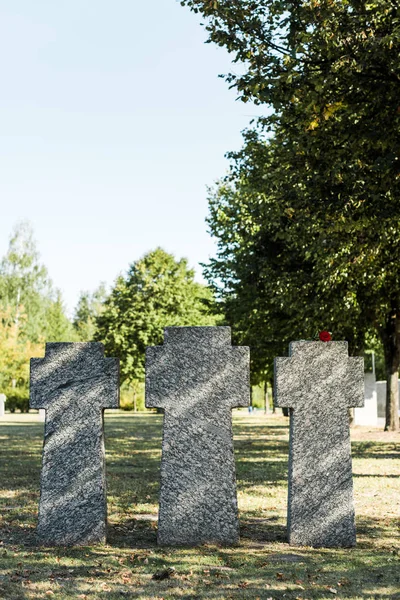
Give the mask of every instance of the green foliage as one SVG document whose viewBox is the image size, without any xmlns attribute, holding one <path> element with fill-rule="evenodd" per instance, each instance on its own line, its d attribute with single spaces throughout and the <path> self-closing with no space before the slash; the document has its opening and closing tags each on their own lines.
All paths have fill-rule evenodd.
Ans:
<svg viewBox="0 0 400 600">
<path fill-rule="evenodd" d="M 34 239 L 31 225 L 25 220 L 16 225 L 11 236 L 8 250 L 0 265 L 0 308 L 8 313 L 8 320 L 15 324 L 17 339 L 37 343 L 45 340 L 52 341 L 74 341 L 75 337 L 71 325 L 65 313 L 60 291 L 54 290 L 46 269 L 39 261 L 39 256 Z"/>
<path fill-rule="evenodd" d="M 15 317 L 10 306 L 5 310 L 0 310 L 0 391 L 13 386 L 27 390 L 29 383 L 29 360 L 31 356 L 39 356 L 43 354 L 43 346 L 40 344 L 34 344 L 20 335 L 20 331 L 19 327 L 15 322 Z M 24 321 L 25 315 L 21 312 L 20 319 L 20 323 Z"/>
<path fill-rule="evenodd" d="M 354 351 L 361 351 L 367 334 L 375 331 L 383 344 L 389 393 L 387 427 L 398 429 L 397 374 L 400 364 L 400 136 L 399 82 L 400 78 L 400 14 L 398 5 L 392 0 L 365 2 L 361 0 L 311 0 L 307 3 L 285 0 L 243 0 L 239 2 L 198 0 L 182 0 L 182 4 L 205 16 L 210 41 L 226 47 L 243 66 L 239 74 L 228 74 L 226 78 L 242 100 L 265 104 L 275 112 L 260 119 L 256 130 L 247 134 L 243 151 L 234 155 L 231 175 L 212 196 L 210 221 L 213 234 L 220 240 L 219 255 L 209 268 L 209 277 L 222 285 L 222 292 L 232 316 L 242 316 L 239 326 L 243 338 L 255 339 L 257 333 L 274 344 L 277 337 L 285 340 L 303 331 L 303 337 L 312 337 L 322 326 L 349 340 Z M 272 356 L 272 352 L 261 352 L 265 357 Z"/>
<path fill-rule="evenodd" d="M 274 140 L 262 142 L 251 132 L 246 137 L 246 145 L 240 153 L 232 154 L 233 163 L 231 174 L 210 193 L 210 214 L 208 220 L 210 231 L 218 239 L 218 253 L 206 269 L 206 274 L 224 301 L 226 317 L 233 328 L 236 341 L 252 345 L 252 382 L 272 381 L 273 357 L 286 352 L 289 342 L 294 339 L 317 339 L 319 330 L 326 329 L 332 331 L 335 339 L 345 338 L 349 340 L 352 352 L 360 353 L 363 349 L 365 334 L 372 325 L 368 318 L 371 307 L 361 304 L 362 296 L 355 293 L 357 282 L 344 276 L 335 278 L 334 258 L 338 250 L 324 224 L 312 214 L 311 200 L 294 208 L 293 192 L 290 198 L 286 189 L 280 188 L 282 162 L 276 162 L 276 146 Z M 365 280 L 363 290 L 365 298 L 370 291 L 369 282 Z"/>
<path fill-rule="evenodd" d="M 73 323 L 74 328 L 78 336 L 81 341 L 90 341 L 94 339 L 96 327 L 96 319 L 102 312 L 104 303 L 107 297 L 105 285 L 102 283 L 94 293 L 82 292 L 79 299 L 75 312 Z"/>
<path fill-rule="evenodd" d="M 29 412 L 29 391 L 25 388 L 7 388 L 2 391 L 6 396 L 6 401 L 5 408 L 14 414 L 15 410 L 20 410 L 20 412 L 25 413 Z"/>
<path fill-rule="evenodd" d="M 74 341 L 77 337 L 65 313 L 60 292 L 54 292 L 45 267 L 40 264 L 31 226 L 26 222 L 18 223 L 11 237 L 7 253 L 0 263 L 0 391 L 11 390 L 7 407 L 27 411 L 27 406 L 29 378 L 29 359 L 33 356 L 40 356 L 44 354 L 43 341 Z"/>
<path fill-rule="evenodd" d="M 121 387 L 120 394 L 120 409 L 127 411 L 145 411 L 145 389 L 144 382 L 134 382 L 137 383 L 132 385 L 125 384 Z"/>
<path fill-rule="evenodd" d="M 19 335 L 33 342 L 38 342 L 43 336 L 46 325 L 46 312 L 52 297 L 51 281 L 49 280 L 46 268 L 40 264 L 32 229 L 28 222 L 23 221 L 17 224 L 11 236 L 7 253 L 0 263 L 0 306 L 4 309 L 10 308 L 11 316 L 19 331 Z"/>
<path fill-rule="evenodd" d="M 130 383 L 144 380 L 144 367 L 145 347 L 160 344 L 163 340 L 163 330 L 165 326 L 215 325 L 218 321 L 212 294 L 208 288 L 194 281 L 194 271 L 188 268 L 186 259 L 176 260 L 173 256 L 158 248 L 132 264 L 126 277 L 119 277 L 110 295 L 104 305 L 104 310 L 96 319 L 97 330 L 94 338 L 103 342 L 107 353 L 121 359 L 121 380 Z"/>
<path fill-rule="evenodd" d="M 78 341 L 78 337 L 71 323 L 65 314 L 65 310 L 60 292 L 58 291 L 55 301 L 49 303 L 46 313 L 46 341 L 53 342 L 59 342 Z"/>
</svg>

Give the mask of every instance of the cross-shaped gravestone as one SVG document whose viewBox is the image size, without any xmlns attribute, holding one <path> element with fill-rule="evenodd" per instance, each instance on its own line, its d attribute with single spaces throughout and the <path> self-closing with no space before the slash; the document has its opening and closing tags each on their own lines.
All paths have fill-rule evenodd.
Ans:
<svg viewBox="0 0 400 600">
<path fill-rule="evenodd" d="M 249 402 L 249 349 L 245 347 L 231 347 L 230 327 L 168 327 L 165 331 L 164 345 L 146 349 L 146 407 L 164 408 L 164 424 L 162 450 L 158 543 L 162 545 L 196 544 L 204 542 L 236 543 L 239 535 L 231 414 L 232 407 L 247 406 Z"/>
<path fill-rule="evenodd" d="M 2 393 L 0 395 L 0 416 L 4 416 L 5 414 L 5 409 L 6 395 Z"/>
<path fill-rule="evenodd" d="M 103 346 L 99 343 L 47 343 L 45 357 L 31 359 L 31 408 L 45 409 L 46 413 L 38 528 L 39 542 L 44 545 L 85 545 L 105 541 L 106 531 L 106 502 L 103 412 L 104 408 L 117 408 L 119 404 L 118 359 L 104 357 Z"/>
<path fill-rule="evenodd" d="M 290 344 L 290 358 L 277 358 L 275 362 L 275 401 L 277 406 L 290 408 L 289 492 L 288 503 L 288 528 L 290 544 L 295 545 L 334 547 L 354 545 L 356 540 L 354 520 L 352 469 L 348 408 L 364 405 L 364 379 L 363 358 L 348 358 L 347 342 L 311 342 L 301 341 Z"/>
</svg>

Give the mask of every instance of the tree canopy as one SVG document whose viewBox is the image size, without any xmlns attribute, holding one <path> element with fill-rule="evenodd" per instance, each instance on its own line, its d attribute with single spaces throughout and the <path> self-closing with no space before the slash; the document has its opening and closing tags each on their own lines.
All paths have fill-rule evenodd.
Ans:
<svg viewBox="0 0 400 600">
<path fill-rule="evenodd" d="M 399 103 L 400 69 L 400 9 L 394 1 L 324 0 L 290 2 L 285 0 L 244 0 L 240 2 L 197 0 L 183 0 L 182 4 L 204 14 L 210 41 L 226 47 L 244 67 L 239 74 L 227 74 L 227 82 L 236 88 L 241 99 L 267 105 L 273 112 L 259 119 L 256 130 L 247 134 L 243 151 L 233 155 L 232 172 L 212 199 L 210 225 L 220 242 L 219 258 L 210 265 L 209 272 L 214 281 L 220 281 L 230 305 L 239 308 L 245 293 L 250 301 L 240 308 L 248 314 L 247 328 L 263 322 L 263 338 L 268 339 L 271 327 L 275 333 L 286 322 L 296 334 L 302 326 L 306 336 L 322 322 L 348 338 L 354 347 L 361 349 L 368 330 L 376 331 L 384 346 L 388 385 L 386 429 L 399 428 L 397 382 L 400 360 L 400 284 L 398 266 L 400 255 L 400 205 L 399 201 L 400 113 Z M 238 226 L 241 234 L 234 239 Z M 237 227 L 230 232 L 234 220 Z"/>
<path fill-rule="evenodd" d="M 218 321 L 211 291 L 205 286 L 194 281 L 194 271 L 188 268 L 187 259 L 178 260 L 158 247 L 130 265 L 126 277 L 120 276 L 105 303 L 103 311 L 96 319 L 97 328 L 94 339 L 102 341 L 108 354 L 121 358 L 121 380 L 131 383 L 144 380 L 144 370 L 145 350 L 147 346 L 162 344 L 163 338 L 163 331 L 166 326 L 213 325 Z"/>
</svg>

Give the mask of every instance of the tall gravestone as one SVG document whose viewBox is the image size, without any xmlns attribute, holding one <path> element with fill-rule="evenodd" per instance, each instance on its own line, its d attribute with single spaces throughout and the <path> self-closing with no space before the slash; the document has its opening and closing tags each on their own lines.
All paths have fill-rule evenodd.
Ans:
<svg viewBox="0 0 400 600">
<path fill-rule="evenodd" d="M 105 358 L 102 343 L 47 343 L 45 357 L 31 359 L 31 407 L 46 410 L 38 527 L 37 531 L 39 542 L 44 545 L 84 545 L 106 542 L 106 498 L 103 412 L 105 408 L 117 408 L 119 404 L 119 370 L 117 358 Z"/>
<path fill-rule="evenodd" d="M 376 380 L 374 373 L 369 372 L 364 374 L 364 399 L 365 397 L 364 407 L 357 407 L 354 411 L 354 425 L 371 426 L 375 427 L 378 426 L 378 408 L 377 403 Z"/>
<path fill-rule="evenodd" d="M 231 408 L 249 405 L 249 349 L 244 347 L 231 347 L 230 327 L 168 327 L 165 331 L 164 345 L 146 349 L 146 407 L 164 408 L 164 424 L 162 450 L 160 499 L 158 533 L 158 543 L 162 545 L 193 545 L 204 542 L 237 543 L 239 535 L 231 413 Z"/>
<path fill-rule="evenodd" d="M 275 362 L 275 401 L 277 406 L 290 408 L 289 490 L 288 505 L 288 531 L 290 544 L 320 547 L 352 547 L 356 540 L 354 517 L 352 468 L 348 408 L 364 405 L 364 379 L 363 358 L 348 358 L 347 342 L 309 342 L 301 341 L 290 344 L 289 358 L 277 358 Z"/>
</svg>

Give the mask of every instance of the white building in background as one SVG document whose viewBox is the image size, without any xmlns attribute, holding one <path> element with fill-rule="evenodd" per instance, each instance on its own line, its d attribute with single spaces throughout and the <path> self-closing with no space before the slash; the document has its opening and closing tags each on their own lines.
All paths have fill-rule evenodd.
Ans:
<svg viewBox="0 0 400 600">
<path fill-rule="evenodd" d="M 5 414 L 5 409 L 6 395 L 2 393 L 0 395 L 0 417 L 4 416 Z"/>
</svg>

